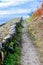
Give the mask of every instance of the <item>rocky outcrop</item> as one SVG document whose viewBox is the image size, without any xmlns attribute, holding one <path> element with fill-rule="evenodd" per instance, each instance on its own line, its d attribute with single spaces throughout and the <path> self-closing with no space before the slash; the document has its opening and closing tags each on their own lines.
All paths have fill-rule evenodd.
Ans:
<svg viewBox="0 0 43 65">
<path fill-rule="evenodd" d="M 9 49 L 11 51 L 13 52 L 13 46 L 9 46 L 9 43 L 13 40 L 16 34 L 16 28 L 18 23 L 21 21 L 21 18 L 19 20 L 16 21 L 16 23 L 15 22 L 12 22 L 12 24 L 10 23 L 9 25 L 11 26 L 10 26 L 8 31 L 9 31 L 9 34 L 5 35 L 5 37 L 3 38 L 3 40 L 1 40 L 1 42 L 0 42 L 0 59 L 1 61 L 4 61 L 5 55 L 6 55 L 6 48 L 9 48 L 7 50 Z M 14 45 L 14 43 L 12 42 L 12 45 Z M 11 25 L 10 24 L 11 24 Z M 6 29 L 7 30 L 7 29 Z M 18 43 L 17 44 L 18 44 Z"/>
</svg>

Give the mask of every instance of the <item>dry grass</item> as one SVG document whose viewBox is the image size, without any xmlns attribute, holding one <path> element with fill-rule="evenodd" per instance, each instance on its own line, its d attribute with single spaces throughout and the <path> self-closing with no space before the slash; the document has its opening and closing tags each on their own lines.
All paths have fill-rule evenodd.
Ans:
<svg viewBox="0 0 43 65">
<path fill-rule="evenodd" d="M 7 21 L 5 25 L 1 26 L 0 27 L 0 40 L 2 41 L 5 36 L 11 33 L 9 32 L 10 26 L 12 26 L 12 25 L 20 20 L 20 18 L 17 18 Z"/>
<path fill-rule="evenodd" d="M 28 35 L 30 30 L 31 33 L 35 38 L 34 42 L 33 40 L 35 46 L 38 48 L 39 55 L 40 59 L 40 61 L 42 64 L 43 65 L 43 18 L 42 17 L 38 18 L 38 19 L 34 21 L 34 19 L 31 23 L 30 21 L 30 24 L 27 29 Z"/>
</svg>

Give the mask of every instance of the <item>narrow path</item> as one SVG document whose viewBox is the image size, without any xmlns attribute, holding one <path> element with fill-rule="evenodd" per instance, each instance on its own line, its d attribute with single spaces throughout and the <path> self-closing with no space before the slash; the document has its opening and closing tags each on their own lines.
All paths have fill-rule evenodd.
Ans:
<svg viewBox="0 0 43 65">
<path fill-rule="evenodd" d="M 26 23 L 22 24 L 24 25 L 24 27 L 22 31 L 22 46 L 21 51 L 22 49 L 21 53 L 21 57 L 20 61 L 21 65 L 41 65 L 37 54 L 36 50 L 33 45 L 31 41 L 28 37 L 26 31 L 26 27 L 27 27 Z"/>
</svg>

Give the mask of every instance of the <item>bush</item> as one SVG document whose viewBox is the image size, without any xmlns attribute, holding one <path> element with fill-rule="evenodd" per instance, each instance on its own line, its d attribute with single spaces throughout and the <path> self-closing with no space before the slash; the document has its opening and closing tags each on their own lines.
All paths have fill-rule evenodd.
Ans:
<svg viewBox="0 0 43 65">
<path fill-rule="evenodd" d="M 15 47 L 13 55 L 12 53 L 8 53 L 8 54 L 4 62 L 4 65 L 18 65 L 19 64 L 20 56 L 20 46 L 16 47 Z"/>
</svg>

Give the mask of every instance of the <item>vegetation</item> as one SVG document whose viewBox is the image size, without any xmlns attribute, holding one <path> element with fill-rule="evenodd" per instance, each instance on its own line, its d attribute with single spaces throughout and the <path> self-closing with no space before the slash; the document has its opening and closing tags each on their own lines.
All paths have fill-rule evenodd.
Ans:
<svg viewBox="0 0 43 65">
<path fill-rule="evenodd" d="M 8 52 L 8 54 L 5 59 L 4 64 L 5 65 L 19 65 L 20 55 L 20 46 L 16 46 L 14 49 L 14 53 L 12 53 Z"/>
<path fill-rule="evenodd" d="M 15 26 L 15 34 L 13 36 L 12 40 L 9 41 L 8 39 L 7 42 L 5 41 L 5 43 L 3 43 L 3 48 L 2 48 L 2 51 L 4 52 L 5 58 L 3 62 L 1 62 L 0 64 L 3 64 L 4 63 L 4 65 L 19 65 L 19 60 L 20 60 L 20 51 L 21 51 L 20 46 L 21 45 L 21 31 L 22 31 L 22 28 L 23 26 L 22 26 L 22 22 L 23 20 L 22 20 L 22 17 L 20 21 L 16 22 L 16 26 Z M 6 44 L 7 43 L 7 44 Z"/>
<path fill-rule="evenodd" d="M 30 38 L 31 40 L 32 38 L 33 43 L 38 50 L 39 54 L 39 57 L 42 64 L 43 62 L 43 18 L 41 16 L 35 20 L 34 19 L 29 22 L 26 23 L 29 24 L 27 28 L 27 32 Z M 27 21 L 28 21 L 28 20 L 27 19 Z"/>
<path fill-rule="evenodd" d="M 19 65 L 20 57 L 20 52 L 21 50 L 20 49 L 21 37 L 22 23 L 22 21 L 20 21 L 20 22 L 16 24 L 16 34 L 14 39 L 12 41 L 14 42 L 11 42 L 10 43 L 11 48 L 13 46 L 13 51 L 15 52 L 11 53 L 10 51 L 12 50 L 9 51 L 9 49 L 8 49 L 8 53 L 4 61 L 4 65 Z M 15 44 L 12 45 L 12 43 L 13 43 Z"/>
<path fill-rule="evenodd" d="M 12 25 L 20 21 L 20 18 L 15 18 L 11 20 L 10 20 L 5 23 L 1 25 L 0 26 L 0 40 L 2 41 L 5 36 L 11 33 L 9 32 L 11 31 L 9 31 Z"/>
</svg>

